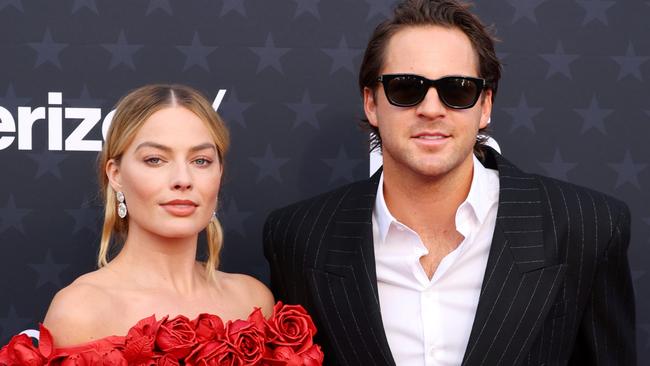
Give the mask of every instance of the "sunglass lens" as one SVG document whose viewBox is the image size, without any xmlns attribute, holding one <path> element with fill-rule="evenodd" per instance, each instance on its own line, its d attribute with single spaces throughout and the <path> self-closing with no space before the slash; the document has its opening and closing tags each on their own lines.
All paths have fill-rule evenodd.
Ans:
<svg viewBox="0 0 650 366">
<path fill-rule="evenodd" d="M 478 92 L 479 87 L 475 81 L 465 78 L 449 77 L 441 79 L 437 88 L 440 98 L 449 106 L 453 108 L 466 108 L 471 107 L 475 103 L 479 93 Z"/>
<path fill-rule="evenodd" d="M 423 80 L 409 76 L 399 76 L 390 80 L 385 87 L 388 98 L 395 104 L 403 106 L 411 106 L 420 102 L 426 93 L 428 86 L 424 85 Z"/>
</svg>

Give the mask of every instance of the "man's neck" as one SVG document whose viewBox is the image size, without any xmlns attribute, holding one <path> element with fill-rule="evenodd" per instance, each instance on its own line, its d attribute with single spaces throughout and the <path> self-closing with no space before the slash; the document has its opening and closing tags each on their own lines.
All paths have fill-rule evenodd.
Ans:
<svg viewBox="0 0 650 366">
<path fill-rule="evenodd" d="M 436 233 L 448 231 L 455 228 L 455 216 L 458 208 L 467 197 L 470 189 L 473 175 L 473 160 L 470 156 L 463 164 L 442 176 L 435 177 L 422 175 L 410 170 L 401 169 L 387 161 L 384 165 L 384 174 L 383 189 L 385 202 L 389 210 L 394 217 L 417 232 L 422 236 L 427 237 Z"/>
</svg>

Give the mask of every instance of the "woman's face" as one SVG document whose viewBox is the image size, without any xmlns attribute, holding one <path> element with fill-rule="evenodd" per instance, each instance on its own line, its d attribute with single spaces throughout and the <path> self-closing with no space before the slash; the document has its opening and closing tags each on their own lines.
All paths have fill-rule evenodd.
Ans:
<svg viewBox="0 0 650 366">
<path fill-rule="evenodd" d="M 107 164 L 106 171 L 114 190 L 123 192 L 128 210 L 129 234 L 139 230 L 167 238 L 180 238 L 194 236 L 206 227 L 215 209 L 219 190 L 222 167 L 215 144 L 205 123 L 194 113 L 182 107 L 169 107 L 153 113 L 144 123 L 124 153 L 119 165 L 112 161 Z"/>
</svg>

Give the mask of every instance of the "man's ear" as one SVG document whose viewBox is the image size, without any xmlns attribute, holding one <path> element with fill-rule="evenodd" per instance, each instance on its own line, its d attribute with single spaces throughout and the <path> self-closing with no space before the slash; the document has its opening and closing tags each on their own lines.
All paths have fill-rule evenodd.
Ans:
<svg viewBox="0 0 650 366">
<path fill-rule="evenodd" d="M 493 92 L 490 88 L 484 91 L 481 101 L 481 114 L 479 128 L 480 129 L 486 128 L 490 122 L 491 113 L 492 109 L 492 98 Z"/>
<path fill-rule="evenodd" d="M 121 176 L 120 167 L 115 159 L 110 159 L 107 163 L 105 169 L 105 173 L 109 181 L 110 185 L 115 192 L 121 191 L 122 189 Z"/>
<path fill-rule="evenodd" d="M 363 99 L 364 111 L 367 118 L 371 125 L 378 128 L 377 120 L 376 111 L 376 102 L 375 98 L 377 91 L 369 88 L 365 86 L 363 93 Z"/>
</svg>

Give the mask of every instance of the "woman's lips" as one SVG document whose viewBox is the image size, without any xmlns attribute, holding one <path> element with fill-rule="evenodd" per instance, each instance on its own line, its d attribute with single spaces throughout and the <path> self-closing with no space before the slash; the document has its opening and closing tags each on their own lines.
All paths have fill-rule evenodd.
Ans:
<svg viewBox="0 0 650 366">
<path fill-rule="evenodd" d="M 186 200 L 174 200 L 165 203 L 161 205 L 167 212 L 175 216 L 184 217 L 188 216 L 192 214 L 196 211 L 197 204 L 192 201 Z"/>
</svg>

